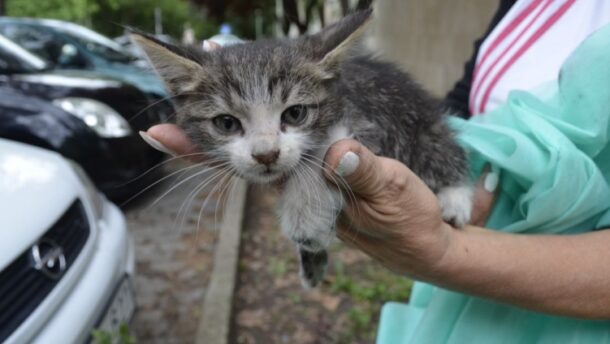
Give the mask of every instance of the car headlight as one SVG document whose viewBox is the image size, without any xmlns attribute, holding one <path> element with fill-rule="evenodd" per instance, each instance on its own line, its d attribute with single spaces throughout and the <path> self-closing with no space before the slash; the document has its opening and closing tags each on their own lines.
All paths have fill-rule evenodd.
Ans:
<svg viewBox="0 0 610 344">
<path fill-rule="evenodd" d="M 67 159 L 83 186 L 87 197 L 89 202 L 92 206 L 96 222 L 102 218 L 104 213 L 105 197 L 95 186 L 87 174 L 82 168 L 82 167 L 75 162 L 71 160 Z"/>
<path fill-rule="evenodd" d="M 109 138 L 123 137 L 131 134 L 132 132 L 128 122 L 119 114 L 109 106 L 101 102 L 89 98 L 69 97 L 54 100 L 53 103 L 67 112 L 79 118 L 89 127 L 93 129 L 96 133 L 102 137 Z"/>
</svg>

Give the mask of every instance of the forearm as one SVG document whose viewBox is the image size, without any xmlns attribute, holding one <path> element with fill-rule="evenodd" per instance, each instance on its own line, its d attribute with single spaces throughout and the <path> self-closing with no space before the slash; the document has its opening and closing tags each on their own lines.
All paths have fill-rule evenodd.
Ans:
<svg viewBox="0 0 610 344">
<path fill-rule="evenodd" d="M 433 276 L 428 276 L 431 282 L 453 290 L 493 299 L 538 311 L 570 316 L 593 318 L 610 318 L 610 230 L 606 230 L 576 235 L 517 235 L 488 230 L 476 227 L 467 227 L 462 230 L 454 230 L 449 248 L 439 263 Z"/>
</svg>

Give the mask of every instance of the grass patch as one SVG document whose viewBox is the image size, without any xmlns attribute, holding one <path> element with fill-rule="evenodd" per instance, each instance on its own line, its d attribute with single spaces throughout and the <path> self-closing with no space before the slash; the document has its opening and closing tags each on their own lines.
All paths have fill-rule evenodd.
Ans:
<svg viewBox="0 0 610 344">
<path fill-rule="evenodd" d="M 95 329 L 92 332 L 92 336 L 94 344 L 116 344 L 114 343 L 123 344 L 136 344 L 136 340 L 134 336 L 130 334 L 129 327 L 125 324 L 121 324 L 117 332 L 112 333 L 112 332 Z"/>
<path fill-rule="evenodd" d="M 341 294 L 348 294 L 352 299 L 355 305 L 348 311 L 348 317 L 349 323 L 345 331 L 338 336 L 337 343 L 353 343 L 357 338 L 369 341 L 374 341 L 377 330 L 378 320 L 381 308 L 384 303 L 390 301 L 407 302 L 412 286 L 412 281 L 407 278 L 394 274 L 373 264 L 367 264 L 362 274 L 358 274 L 358 281 L 345 273 L 345 267 L 343 263 L 335 262 L 335 277 L 330 286 L 331 292 Z"/>
</svg>

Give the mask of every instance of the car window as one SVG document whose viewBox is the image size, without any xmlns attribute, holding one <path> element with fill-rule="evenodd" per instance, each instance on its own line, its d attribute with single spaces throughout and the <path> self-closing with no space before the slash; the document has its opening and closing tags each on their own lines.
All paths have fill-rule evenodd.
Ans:
<svg viewBox="0 0 610 344">
<path fill-rule="evenodd" d="M 74 35 L 69 32 L 63 32 L 66 34 L 72 39 L 81 45 L 94 54 L 99 56 L 107 60 L 117 62 L 128 62 L 133 60 L 134 58 L 127 54 L 107 46 L 80 36 Z"/>
<path fill-rule="evenodd" d="M 27 72 L 31 72 L 44 70 L 48 68 L 48 62 L 43 60 L 24 49 L 4 36 L 0 35 L 0 74 Z"/>
<path fill-rule="evenodd" d="M 0 33 L 23 48 L 40 57 L 48 61 L 58 61 L 62 53 L 62 47 L 64 46 L 64 42 L 59 41 L 53 34 L 28 25 L 10 24 L 0 25 Z"/>
<path fill-rule="evenodd" d="M 107 37 L 86 27 L 73 23 L 53 21 L 42 21 L 41 24 L 52 28 L 69 37 L 69 39 L 77 42 L 91 52 L 107 60 L 119 62 L 130 62 L 138 58 L 119 44 L 118 43 Z"/>
<path fill-rule="evenodd" d="M 15 56 L 2 47 L 0 47 L 0 74 L 7 74 L 12 73 L 27 72 L 34 70 L 29 66 L 21 61 Z"/>
</svg>

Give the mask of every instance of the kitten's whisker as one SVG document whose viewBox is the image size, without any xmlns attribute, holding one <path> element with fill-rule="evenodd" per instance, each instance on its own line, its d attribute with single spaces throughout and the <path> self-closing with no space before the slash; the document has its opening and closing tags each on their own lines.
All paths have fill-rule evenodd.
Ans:
<svg viewBox="0 0 610 344">
<path fill-rule="evenodd" d="M 332 180 L 336 185 L 340 187 L 342 186 L 353 195 L 353 192 L 351 192 L 351 189 L 347 183 L 342 177 L 335 174 L 326 167 L 324 162 L 315 156 L 304 153 L 303 156 L 304 160 L 305 160 L 320 168 L 324 171 L 327 172 L 328 177 L 332 179 Z M 339 177 L 340 179 L 341 180 L 336 180 L 335 176 Z M 316 162 L 314 159 L 321 161 L 321 163 Z"/>
<path fill-rule="evenodd" d="M 319 167 L 328 172 L 327 174 L 339 188 L 341 193 L 346 192 L 349 201 L 355 208 L 356 212 L 356 216 L 360 217 L 361 213 L 358 200 L 356 196 L 351 189 L 351 188 L 344 178 L 331 172 L 324 166 L 318 163 L 313 159 L 320 161 L 325 165 L 323 161 L 316 157 L 310 154 L 304 153 L 303 155 L 303 159 Z M 350 218 L 351 225 L 354 224 Z M 338 181 L 335 177 L 339 177 Z M 342 206 L 343 209 L 343 203 Z"/>
<path fill-rule="evenodd" d="M 184 222 L 186 219 L 188 208 L 193 201 L 197 194 L 202 190 L 218 176 L 223 173 L 224 169 L 220 169 L 222 170 L 216 172 L 210 176 L 206 178 L 201 182 L 190 192 L 182 203 L 176 216 L 176 220 L 174 224 L 174 229 L 181 213 L 183 216 L 180 222 L 180 229 L 184 228 Z M 184 212 L 181 211 L 184 207 Z"/>
<path fill-rule="evenodd" d="M 298 177 L 304 181 L 306 183 L 307 183 L 306 176 L 303 176 L 304 172 L 300 171 L 297 169 L 295 169 L 295 173 L 296 172 Z M 312 205 L 312 194 L 311 192 L 307 192 L 307 200 L 308 204 Z M 308 189 L 310 189 L 309 187 Z"/>
<path fill-rule="evenodd" d="M 342 176 L 336 174 L 328 169 L 325 162 L 317 157 L 311 154 L 303 153 L 304 158 L 322 169 L 327 172 L 327 175 L 334 181 L 337 186 L 343 186 L 350 194 L 355 200 L 355 196 L 349 185 Z M 318 164 L 316 160 L 320 162 Z M 336 177 L 340 179 L 338 181 Z"/>
<path fill-rule="evenodd" d="M 228 186 L 221 192 L 221 195 L 220 200 L 222 200 L 224 191 L 228 191 L 227 195 L 226 196 L 222 202 L 222 217 L 223 221 L 225 220 L 227 205 L 227 203 L 231 196 L 233 191 L 236 184 L 237 178 L 232 174 L 230 174 L 227 183 Z M 215 211 L 215 217 L 216 215 L 216 209 Z M 217 206 L 218 208 L 218 203 Z M 215 220 L 216 222 L 216 217 Z"/>
<path fill-rule="evenodd" d="M 197 223 L 196 230 L 199 231 L 199 227 L 200 228 L 202 215 L 208 198 L 211 197 L 212 193 L 211 190 L 206 197 L 202 202 L 199 210 Z M 213 179 L 220 178 L 224 177 L 225 174 L 228 169 L 229 168 L 225 168 L 213 177 Z M 213 180 L 209 180 L 209 182 L 207 182 L 200 188 L 198 189 L 202 190 L 209 185 L 212 181 Z"/>
<path fill-rule="evenodd" d="M 316 176 L 314 171 L 310 167 L 305 164 L 303 165 L 305 169 L 303 171 L 305 175 L 309 176 L 310 180 L 308 181 L 311 185 L 311 187 L 307 189 L 313 190 L 314 194 L 315 197 L 316 195 L 317 201 L 317 208 L 319 215 L 317 216 L 321 216 L 323 209 L 322 195 L 319 193 L 316 187 L 317 182 L 316 181 Z"/>
<path fill-rule="evenodd" d="M 219 181 L 215 183 L 214 187 L 208 192 L 206 198 L 202 202 L 199 212 L 198 217 L 196 231 L 195 241 L 198 243 L 200 230 L 202 213 L 210 199 L 210 198 L 214 196 L 218 187 L 223 183 L 220 179 Z M 229 166 L 224 168 L 216 176 L 215 174 L 214 181 L 217 178 L 224 178 L 233 168 Z M 207 187 L 211 181 L 210 179 L 202 188 Z"/>
<path fill-rule="evenodd" d="M 229 175 L 227 170 L 225 172 L 219 181 L 218 181 L 213 190 L 213 194 L 216 195 L 215 200 L 216 198 L 216 202 L 214 206 L 214 231 L 218 231 L 219 229 L 217 218 L 217 213 L 219 204 L 222 202 L 222 193 L 226 186 L 226 181 Z"/>
<path fill-rule="evenodd" d="M 129 198 L 121 204 L 121 207 L 125 205 L 142 194 L 158 184 L 171 177 L 181 172 L 185 172 L 191 169 L 202 166 L 205 164 L 203 163 L 198 163 L 191 166 L 186 167 L 173 172 L 161 178 L 153 183 L 149 185 L 145 188 Z"/>
<path fill-rule="evenodd" d="M 163 166 L 178 159 L 200 155 L 205 155 L 205 153 L 192 153 L 188 154 L 181 155 L 173 156 L 153 166 L 147 170 L 136 177 L 119 185 L 115 186 L 117 188 L 122 187 L 142 178 L 154 170 Z M 215 161 L 207 159 L 207 160 L 200 163 L 206 164 L 217 162 Z M 215 159 L 219 161 L 221 159 Z"/>
<path fill-rule="evenodd" d="M 181 185 L 195 177 L 203 174 L 207 172 L 212 169 L 216 169 L 226 165 L 230 163 L 228 162 L 212 167 L 203 169 L 203 170 L 196 173 L 186 178 L 181 181 L 176 185 L 172 187 L 167 191 L 155 200 L 149 207 L 151 207 L 158 203 L 160 200 Z"/>
</svg>

